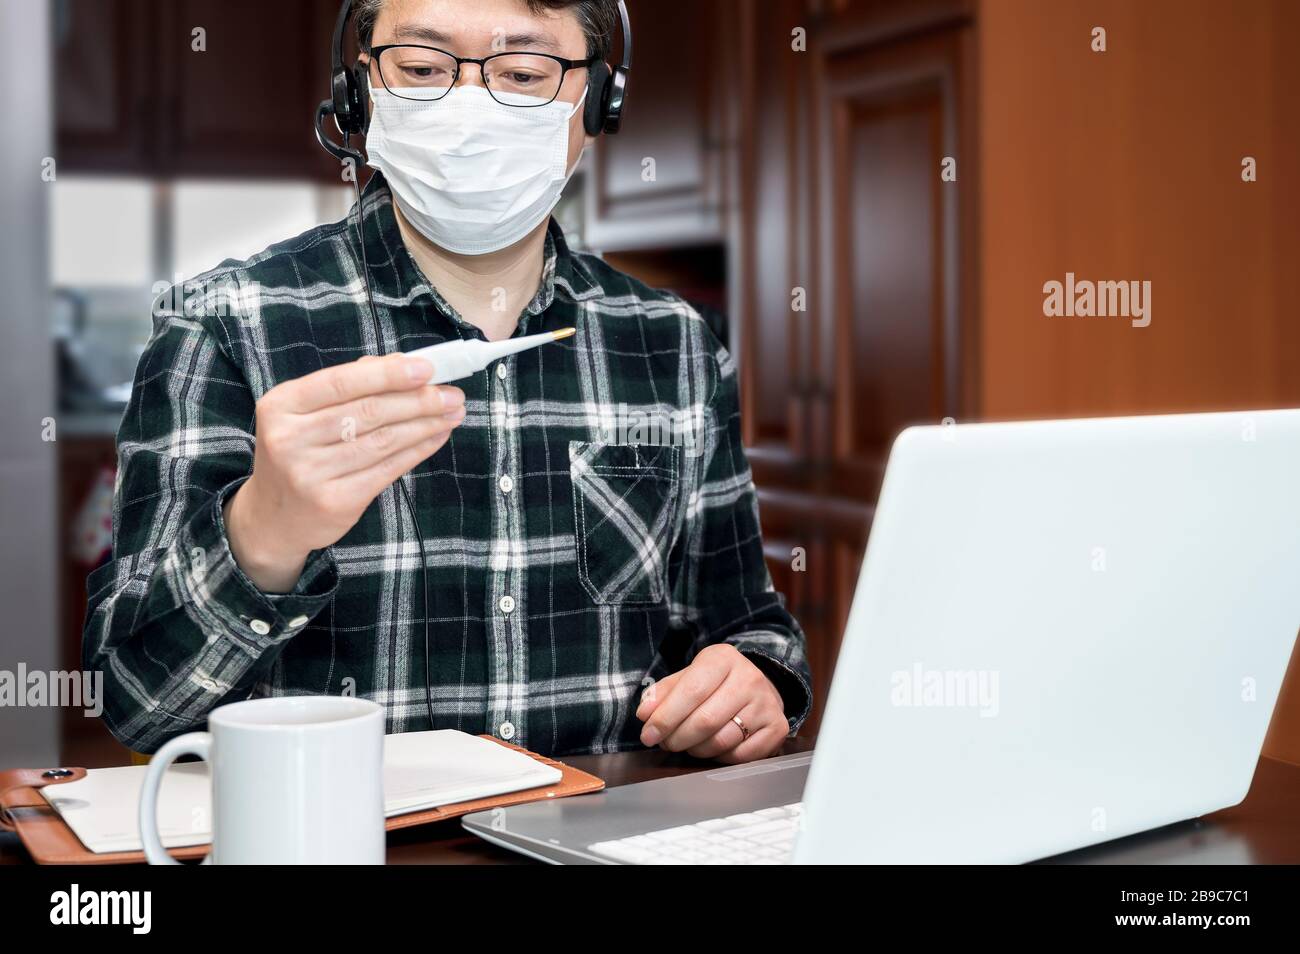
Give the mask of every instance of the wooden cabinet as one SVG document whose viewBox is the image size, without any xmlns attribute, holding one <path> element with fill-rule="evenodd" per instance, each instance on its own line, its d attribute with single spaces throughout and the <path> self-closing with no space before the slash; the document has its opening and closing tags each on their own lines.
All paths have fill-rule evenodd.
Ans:
<svg viewBox="0 0 1300 954">
<path fill-rule="evenodd" d="M 811 365 L 819 382 L 812 429 L 821 439 L 816 455 L 827 462 L 826 487 L 835 495 L 872 499 L 891 440 L 907 425 L 969 417 L 973 410 L 974 270 L 962 254 L 973 242 L 973 150 L 965 149 L 971 119 L 966 100 L 971 95 L 963 78 L 972 31 L 958 13 L 918 29 L 911 23 L 897 25 L 898 33 L 881 36 L 876 20 L 830 19 L 816 43 L 814 87 L 820 151 L 813 205 L 820 214 L 819 302 L 824 308 Z M 949 182 L 940 175 L 946 161 L 958 178 Z"/>
<path fill-rule="evenodd" d="M 726 77 L 737 48 L 728 31 L 738 0 L 695 0 L 686 10 L 667 12 L 661 4 L 629 3 L 629 13 L 635 38 L 633 66 L 623 128 L 617 136 L 600 137 L 593 147 L 587 192 L 587 244 L 599 250 L 616 251 L 720 243 L 724 230 L 724 155 L 728 140 L 729 91 Z"/>
<path fill-rule="evenodd" d="M 328 94 L 329 44 L 337 0 L 197 0 L 63 0 L 55 9 L 58 161 L 62 170 L 156 175 L 303 177 L 337 179 L 337 166 L 317 145 L 311 128 L 316 104 Z"/>
<path fill-rule="evenodd" d="M 58 159 L 63 170 L 138 171 L 150 166 L 152 143 L 147 133 L 152 123 L 150 99 L 156 66 L 141 37 L 150 32 L 147 4 L 141 0 L 59 0 L 53 6 L 53 42 L 51 66 L 56 99 Z"/>
<path fill-rule="evenodd" d="M 973 97 L 970 14 L 963 3 L 910 4 L 846 0 L 774 0 L 741 6 L 737 29 L 743 58 L 736 74 L 740 134 L 732 160 L 738 194 L 730 224 L 732 342 L 739 361 L 745 438 L 757 485 L 770 570 L 808 636 L 817 702 L 809 731 L 819 723 L 853 594 L 888 450 L 896 434 L 908 425 L 974 417 L 975 276 L 973 266 Z M 955 161 L 957 181 L 941 181 L 941 162 Z"/>
<path fill-rule="evenodd" d="M 157 26 L 160 44 L 161 89 L 166 91 L 160 109 L 161 148 L 168 171 L 175 174 L 337 176 L 337 164 L 317 144 L 311 129 L 317 104 L 329 93 L 330 35 L 338 3 L 327 0 L 172 0 L 160 6 Z M 192 31 L 199 26 L 206 31 L 206 52 L 192 50 Z"/>
</svg>

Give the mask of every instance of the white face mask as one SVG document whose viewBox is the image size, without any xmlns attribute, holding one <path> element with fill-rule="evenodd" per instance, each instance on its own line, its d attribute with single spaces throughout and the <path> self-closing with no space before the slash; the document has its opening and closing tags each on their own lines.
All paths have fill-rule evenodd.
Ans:
<svg viewBox="0 0 1300 954">
<path fill-rule="evenodd" d="M 436 245 L 458 254 L 479 255 L 507 248 L 524 237 L 554 209 L 568 180 L 569 121 L 585 100 L 572 104 L 559 100 L 543 106 L 521 107 L 499 104 L 480 86 L 457 86 L 438 101 L 405 100 L 383 89 L 371 89 L 371 118 L 366 140 L 367 164 L 383 173 L 399 207 L 410 224 Z"/>
</svg>

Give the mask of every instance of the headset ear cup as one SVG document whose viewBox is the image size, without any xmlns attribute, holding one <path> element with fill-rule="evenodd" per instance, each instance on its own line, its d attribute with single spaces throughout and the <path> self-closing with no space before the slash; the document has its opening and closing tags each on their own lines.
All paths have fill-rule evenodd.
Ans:
<svg viewBox="0 0 1300 954">
<path fill-rule="evenodd" d="M 608 98 L 611 73 L 608 65 L 602 60 L 598 60 L 589 67 L 587 95 L 584 113 L 584 129 L 588 135 L 597 136 L 605 129 L 605 109 Z"/>
<path fill-rule="evenodd" d="M 353 81 L 351 89 L 354 100 L 352 105 L 354 121 L 354 130 L 356 134 L 364 135 L 368 127 L 369 109 L 369 72 L 368 65 L 363 63 L 357 63 L 353 66 L 352 73 Z"/>
<path fill-rule="evenodd" d="M 627 80 L 627 73 L 621 68 L 617 68 L 613 73 L 607 84 L 608 88 L 602 112 L 604 119 L 604 132 L 610 135 L 619 133 L 625 109 Z"/>
<path fill-rule="evenodd" d="M 340 132 L 345 135 L 349 134 L 351 121 L 351 80 L 346 67 L 333 72 L 331 76 L 331 85 L 332 105 L 334 121 Z"/>
</svg>

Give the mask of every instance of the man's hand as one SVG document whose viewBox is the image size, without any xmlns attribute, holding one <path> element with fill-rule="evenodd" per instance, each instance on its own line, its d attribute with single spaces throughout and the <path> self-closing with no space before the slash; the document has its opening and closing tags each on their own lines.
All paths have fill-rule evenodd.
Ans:
<svg viewBox="0 0 1300 954">
<path fill-rule="evenodd" d="M 640 739 L 647 746 L 658 744 L 670 751 L 685 751 L 694 756 L 733 764 L 768 757 L 776 752 L 790 731 L 781 697 L 767 677 L 731 644 L 716 644 L 701 649 L 689 666 L 647 687 L 635 715 L 645 723 Z M 748 739 L 733 719 L 737 715 L 749 731 Z"/>
<path fill-rule="evenodd" d="M 465 414 L 464 393 L 458 387 L 426 385 L 434 370 L 428 361 L 393 354 L 381 358 L 371 356 L 282 383 L 268 391 L 256 404 L 256 448 L 252 475 L 225 504 L 227 534 L 237 563 L 257 586 L 269 592 L 286 592 L 294 586 L 311 551 L 337 543 L 356 523 L 370 503 L 390 484 L 441 448 Z"/>
</svg>

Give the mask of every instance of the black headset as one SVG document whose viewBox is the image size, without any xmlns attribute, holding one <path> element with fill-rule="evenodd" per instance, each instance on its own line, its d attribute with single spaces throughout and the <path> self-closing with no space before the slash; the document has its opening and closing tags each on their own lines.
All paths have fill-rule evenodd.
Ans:
<svg viewBox="0 0 1300 954">
<path fill-rule="evenodd" d="M 368 122 L 369 73 L 367 64 L 357 63 L 349 69 L 345 62 L 346 27 L 353 11 L 353 0 L 343 0 L 332 38 L 331 98 L 319 104 L 316 117 L 316 136 L 321 145 L 337 158 L 361 162 L 361 155 L 347 145 L 352 135 L 364 135 Z M 625 0 L 618 0 L 623 40 L 622 63 L 612 70 L 604 60 L 597 57 L 590 62 L 584 116 L 584 129 L 588 135 L 615 134 L 620 130 L 625 106 L 627 85 L 632 63 L 632 33 Z M 342 146 L 329 140 L 320 125 L 326 115 L 332 116 L 343 139 Z"/>
</svg>

